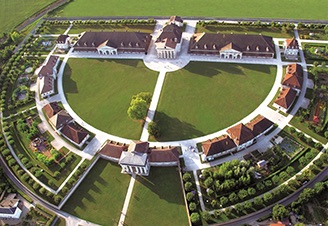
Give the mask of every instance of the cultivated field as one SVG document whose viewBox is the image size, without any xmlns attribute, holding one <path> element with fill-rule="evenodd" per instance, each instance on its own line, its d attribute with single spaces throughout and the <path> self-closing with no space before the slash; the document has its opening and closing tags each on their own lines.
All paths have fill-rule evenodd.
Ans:
<svg viewBox="0 0 328 226">
<path fill-rule="evenodd" d="M 53 0 L 44 0 L 32 1 L 10 0 L 0 0 L 0 33 L 11 31 L 13 28 L 19 24 L 39 10 L 51 3 L 55 1 Z"/>
<path fill-rule="evenodd" d="M 282 0 L 278 2 L 270 0 L 222 0 L 218 1 L 212 0 L 205 0 L 201 2 L 197 0 L 179 1 L 175 1 L 174 4 L 169 4 L 164 0 L 153 1 L 151 0 L 122 2 L 118 0 L 100 0 L 96 2 L 88 0 L 78 0 L 58 9 L 56 14 L 60 16 L 146 16 L 163 16 L 178 15 L 182 16 L 215 17 L 242 18 L 282 18 L 305 19 L 313 19 L 328 20 L 328 15 L 325 6 L 327 2 L 324 0 Z"/>
</svg>

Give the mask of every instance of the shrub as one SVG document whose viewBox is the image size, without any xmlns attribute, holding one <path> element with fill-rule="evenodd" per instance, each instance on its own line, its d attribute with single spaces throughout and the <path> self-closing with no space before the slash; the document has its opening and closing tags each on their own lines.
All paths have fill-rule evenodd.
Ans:
<svg viewBox="0 0 328 226">
<path fill-rule="evenodd" d="M 197 206 L 195 202 L 190 202 L 189 204 L 189 208 L 191 212 L 195 211 L 197 208 Z"/>
<path fill-rule="evenodd" d="M 192 187 L 193 186 L 191 182 L 186 182 L 184 186 L 186 191 L 191 191 Z"/>
<path fill-rule="evenodd" d="M 190 216 L 190 218 L 191 222 L 195 224 L 199 222 L 200 220 L 200 215 L 197 213 L 192 213 Z"/>
<path fill-rule="evenodd" d="M 189 202 L 194 199 L 195 196 L 193 192 L 189 192 L 186 194 L 186 198 Z"/>
<path fill-rule="evenodd" d="M 191 174 L 187 172 L 187 174 L 186 172 L 183 176 L 183 181 L 187 182 L 191 180 Z"/>
</svg>

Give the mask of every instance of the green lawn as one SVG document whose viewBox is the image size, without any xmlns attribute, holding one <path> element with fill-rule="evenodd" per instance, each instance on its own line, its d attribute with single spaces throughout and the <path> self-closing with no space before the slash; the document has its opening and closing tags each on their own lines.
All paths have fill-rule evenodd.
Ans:
<svg viewBox="0 0 328 226">
<path fill-rule="evenodd" d="M 36 12 L 54 1 L 55 0 L 40 0 L 36 1 L 8 0 L 0 0 L 0 35 L 1 33 L 10 31 L 15 27 L 26 19 L 27 19 Z"/>
<path fill-rule="evenodd" d="M 188 225 L 188 221 L 179 177 L 177 168 L 159 168 L 151 167 L 150 174 L 148 177 L 137 177 L 137 180 L 135 184 L 125 220 L 124 225 L 129 226 L 137 225 L 150 226 L 157 225 L 155 226 L 177 225 L 181 226 Z"/>
<path fill-rule="evenodd" d="M 73 215 L 100 225 L 118 225 L 120 214 L 122 209 L 130 179 L 130 176 L 121 174 L 121 168 L 115 163 L 111 163 L 100 158 L 98 161 L 77 189 L 64 206 L 63 210 Z"/>
<path fill-rule="evenodd" d="M 275 28 L 267 27 L 246 26 L 244 25 L 239 26 L 237 25 L 207 25 L 203 27 L 199 25 L 197 27 L 197 32 L 215 33 L 219 32 L 228 34 L 232 33 L 237 34 L 246 34 L 244 33 L 251 34 L 260 34 L 270 36 L 277 38 L 286 38 L 295 36 L 293 31 L 289 32 L 282 32 L 281 28 L 279 28 L 273 27 Z"/>
<path fill-rule="evenodd" d="M 85 31 L 125 31 L 132 31 L 136 32 L 141 31 L 139 32 L 153 33 L 155 25 L 147 25 L 135 24 L 131 25 L 115 24 L 74 24 L 72 28 L 70 29 L 69 34 L 78 34 Z"/>
<path fill-rule="evenodd" d="M 155 121 L 158 121 L 162 134 L 159 140 L 163 141 L 184 139 L 196 137 L 211 133 L 227 127 L 242 119 L 254 110 L 265 98 L 268 94 L 273 84 L 276 74 L 276 67 L 272 66 L 258 65 L 244 65 L 219 63 L 191 62 L 183 69 L 166 75 L 165 81 L 155 117 Z"/>
<path fill-rule="evenodd" d="M 108 60 L 86 59 L 70 59 L 66 65 L 63 82 L 65 94 L 68 102 L 75 112 L 88 123 L 101 130 L 115 135 L 132 139 L 139 139 L 141 134 L 142 126 L 140 122 L 131 120 L 127 115 L 127 110 L 129 106 L 132 96 L 141 92 L 153 92 L 157 79 L 158 73 L 150 70 L 145 67 L 142 61 L 134 60 Z"/>
<path fill-rule="evenodd" d="M 198 0 L 179 1 L 175 1 L 174 4 L 169 4 L 164 0 L 153 1 L 151 0 L 122 2 L 118 0 L 99 0 L 96 2 L 88 0 L 73 1 L 69 4 L 59 8 L 56 13 L 61 16 L 142 16 L 168 16 L 172 15 L 189 16 L 227 17 L 230 18 L 283 18 L 306 19 L 319 19 L 324 20 L 328 18 L 325 6 L 327 2 L 324 0 L 282 0 L 278 2 L 270 0 L 222 0 L 218 1 L 214 0 L 205 0 L 200 3 Z"/>
</svg>

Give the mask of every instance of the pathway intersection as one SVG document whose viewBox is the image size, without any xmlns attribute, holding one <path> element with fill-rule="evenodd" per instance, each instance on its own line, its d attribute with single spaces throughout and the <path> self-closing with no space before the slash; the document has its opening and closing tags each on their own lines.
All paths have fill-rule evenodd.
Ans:
<svg viewBox="0 0 328 226">
<path fill-rule="evenodd" d="M 148 123 L 152 121 L 154 117 L 164 82 L 166 73 L 178 70 L 184 67 L 191 61 L 217 62 L 226 63 L 252 64 L 275 65 L 277 68 L 276 78 L 270 92 L 262 103 L 250 114 L 235 124 L 248 122 L 260 114 L 267 118 L 279 126 L 267 136 L 260 137 L 255 144 L 235 154 L 231 154 L 230 156 L 205 163 L 201 163 L 196 144 L 219 136 L 225 133 L 226 129 L 221 130 L 208 135 L 192 139 L 178 141 L 158 142 L 149 142 L 151 146 L 180 146 L 182 150 L 182 157 L 184 158 L 185 166 L 184 170 L 192 171 L 197 179 L 196 171 L 202 169 L 214 166 L 233 159 L 242 159 L 243 155 L 257 149 L 264 152 L 273 137 L 277 135 L 290 121 L 300 107 L 304 106 L 305 94 L 307 87 L 313 87 L 313 82 L 307 78 L 307 68 L 302 48 L 300 51 L 301 65 L 304 71 L 304 83 L 308 85 L 303 87 L 296 104 L 288 116 L 285 116 L 274 110 L 268 107 L 280 86 L 281 81 L 283 77 L 283 67 L 292 62 L 283 62 L 281 58 L 279 44 L 283 39 L 274 39 L 276 51 L 276 59 L 259 59 L 253 58 L 231 59 L 222 59 L 215 56 L 203 56 L 187 54 L 190 38 L 195 31 L 198 20 L 186 20 L 186 28 L 182 35 L 182 50 L 177 59 L 157 59 L 154 42 L 166 20 L 158 20 L 153 34 L 153 39 L 150 44 L 149 51 L 147 55 L 136 53 L 125 53 L 117 55 L 99 55 L 96 53 L 76 53 L 71 50 L 66 54 L 53 54 L 53 50 L 50 54 L 57 55 L 62 58 L 62 63 L 58 73 L 58 94 L 47 99 L 41 101 L 37 91 L 36 100 L 37 106 L 40 116 L 46 127 L 54 137 L 56 141 L 53 145 L 65 146 L 75 153 L 87 159 L 91 159 L 97 152 L 103 143 L 108 140 L 112 140 L 122 143 L 130 143 L 130 140 L 106 133 L 95 128 L 80 118 L 69 105 L 65 97 L 63 87 L 63 75 L 66 64 L 69 58 L 88 58 L 111 59 L 138 59 L 143 60 L 144 64 L 152 70 L 159 72 L 158 79 L 154 91 L 152 99 L 140 140 L 147 141 L 149 136 L 147 129 Z M 95 135 L 93 139 L 82 152 L 67 143 L 51 129 L 44 116 L 42 110 L 43 106 L 52 101 L 61 101 L 64 107 L 77 123 Z M 132 175 L 131 179 L 119 221 L 119 225 L 123 225 L 135 182 L 136 175 Z M 301 40 L 295 27 L 295 37 L 299 43 L 305 42 L 328 43 L 328 41 L 319 41 Z M 201 206 L 204 210 L 204 205 L 199 185 L 196 180 L 198 192 L 200 196 Z M 70 28 L 74 25 L 71 24 L 65 33 L 68 33 Z M 324 146 L 327 148 L 328 144 Z"/>
</svg>

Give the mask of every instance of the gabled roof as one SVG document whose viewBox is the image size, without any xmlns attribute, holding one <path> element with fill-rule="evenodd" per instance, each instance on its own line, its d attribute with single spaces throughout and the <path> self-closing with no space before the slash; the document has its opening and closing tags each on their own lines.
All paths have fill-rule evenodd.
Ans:
<svg viewBox="0 0 328 226">
<path fill-rule="evenodd" d="M 66 110 L 62 110 L 55 115 L 50 118 L 49 121 L 56 129 L 60 129 L 62 127 L 66 124 L 68 124 L 71 120 L 72 122 L 72 117 L 68 114 Z"/>
<path fill-rule="evenodd" d="M 276 100 L 275 101 L 276 104 L 282 107 L 287 110 L 288 110 L 294 101 L 296 97 L 297 93 L 296 91 L 290 88 L 283 88 L 280 93 Z"/>
<path fill-rule="evenodd" d="M 69 38 L 69 35 L 66 35 L 62 34 L 60 35 L 59 35 L 56 41 L 56 43 L 65 43 L 67 38 Z"/>
<path fill-rule="evenodd" d="M 38 74 L 39 77 L 46 76 L 54 75 L 53 74 L 53 69 L 57 63 L 57 62 L 59 58 L 58 56 L 52 56 L 52 55 L 47 59 L 46 60 Z"/>
<path fill-rule="evenodd" d="M 259 53 L 263 52 L 272 54 L 275 51 L 273 42 L 272 37 L 262 35 L 238 34 L 224 34 L 202 33 L 195 33 L 192 37 L 190 42 L 189 51 L 194 50 L 198 50 L 218 52 L 229 44 L 232 43 L 240 48 L 241 51 L 245 53 L 250 52 L 255 53 Z"/>
<path fill-rule="evenodd" d="M 175 48 L 177 44 L 181 42 L 182 34 L 181 30 L 180 29 L 177 25 L 173 24 L 169 24 L 164 27 L 163 28 L 155 43 L 157 47 L 166 46 L 167 46 L 174 49 Z"/>
<path fill-rule="evenodd" d="M 100 155 L 101 154 L 111 157 L 119 159 L 123 151 L 126 151 L 128 147 L 127 145 L 123 145 L 109 142 L 106 142 L 106 143 L 102 148 L 100 151 Z"/>
<path fill-rule="evenodd" d="M 40 80 L 40 93 L 43 94 L 47 93 L 53 90 L 54 90 L 54 78 L 52 76 L 46 75 L 47 76 L 43 76 Z"/>
<path fill-rule="evenodd" d="M 11 215 L 15 214 L 16 210 L 18 207 L 13 207 L 9 208 L 5 207 L 0 207 L 0 213 L 3 214 L 11 214 Z"/>
<path fill-rule="evenodd" d="M 149 151 L 149 144 L 148 142 L 136 141 L 131 141 L 131 142 L 128 148 L 128 152 L 133 152 L 144 153 L 148 153 Z"/>
<path fill-rule="evenodd" d="M 179 160 L 179 154 L 177 146 L 172 148 L 158 149 L 151 149 L 151 151 L 149 157 L 149 161 L 152 162 L 178 162 Z"/>
<path fill-rule="evenodd" d="M 183 21 L 181 17 L 179 16 L 171 16 L 169 20 L 169 22 L 173 22 L 176 21 L 182 23 L 183 23 Z"/>
<path fill-rule="evenodd" d="M 119 49 L 144 49 L 148 48 L 149 42 L 151 40 L 151 36 L 149 33 L 135 32 L 117 32 L 113 31 L 111 32 L 85 32 L 80 38 L 74 45 L 74 49 L 96 49 L 99 47 L 107 46 Z"/>
<path fill-rule="evenodd" d="M 84 139 L 88 136 L 88 134 L 83 128 L 79 127 L 76 124 L 72 123 L 68 123 L 70 124 L 66 124 L 61 130 L 61 133 L 66 137 L 68 138 L 77 144 L 81 144 Z"/>
<path fill-rule="evenodd" d="M 301 89 L 302 87 L 303 82 L 303 78 L 300 76 L 295 75 L 297 74 L 286 74 L 282 83 L 283 85 L 288 86 L 292 88 L 294 88 Z"/>
<path fill-rule="evenodd" d="M 254 136 L 258 136 L 260 134 L 264 132 L 271 127 L 274 123 L 268 119 L 261 115 L 258 115 L 255 119 L 250 122 L 246 124 L 246 127 L 250 129 L 252 132 Z"/>
<path fill-rule="evenodd" d="M 50 118 L 62 110 L 62 109 L 58 104 L 57 102 L 53 102 L 49 103 L 43 107 L 43 109 L 48 118 Z"/>
<path fill-rule="evenodd" d="M 286 74 L 291 74 L 296 75 L 300 77 L 303 77 L 303 69 L 301 65 L 296 63 L 292 64 L 287 65 L 286 72 Z"/>
<path fill-rule="evenodd" d="M 243 144 L 253 139 L 254 137 L 252 133 L 249 128 L 248 128 L 244 125 L 241 123 L 240 123 L 228 129 L 227 132 L 231 138 L 235 143 L 238 146 Z"/>
<path fill-rule="evenodd" d="M 290 39 L 286 39 L 286 43 L 285 43 L 287 48 L 290 49 L 299 49 L 299 46 L 298 41 L 294 38 Z"/>
<path fill-rule="evenodd" d="M 215 138 L 211 140 L 206 141 L 202 143 L 203 151 L 206 157 L 207 156 L 211 156 L 231 149 L 236 147 L 235 143 L 233 141 L 229 136 L 225 135 L 224 135 L 217 138 Z"/>
<path fill-rule="evenodd" d="M 231 42 L 231 43 L 228 44 L 220 49 L 220 51 L 231 50 L 235 50 L 241 52 L 242 52 L 242 49 L 235 44 Z"/>
<path fill-rule="evenodd" d="M 145 166 L 147 163 L 148 158 L 148 154 L 147 153 L 133 152 L 129 152 L 123 151 L 120 158 L 119 163 L 120 164 L 124 165 L 141 166 Z"/>
</svg>

